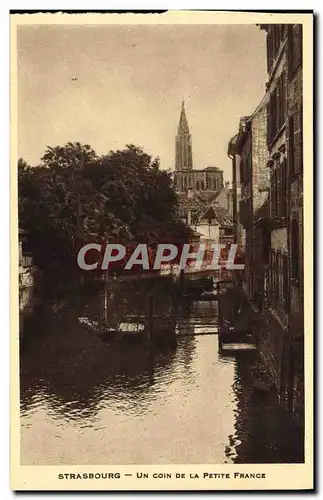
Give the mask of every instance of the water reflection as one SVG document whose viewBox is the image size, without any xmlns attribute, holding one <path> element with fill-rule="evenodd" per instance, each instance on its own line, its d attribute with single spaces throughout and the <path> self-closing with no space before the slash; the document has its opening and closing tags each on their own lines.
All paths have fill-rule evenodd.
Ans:
<svg viewBox="0 0 323 500">
<path fill-rule="evenodd" d="M 246 356 L 245 353 L 240 353 L 236 358 L 236 365 L 233 389 L 236 396 L 237 405 L 235 427 L 235 432 L 231 439 L 229 454 L 234 455 L 236 463 L 299 463 L 304 462 L 304 451 L 302 430 L 296 426 L 289 414 L 279 406 L 276 392 L 272 390 L 267 392 L 258 392 L 253 390 L 252 365 L 258 361 L 255 354 Z"/>
<path fill-rule="evenodd" d="M 108 464 L 191 463 L 260 462 L 265 455 L 269 463 L 284 455 L 277 450 L 272 456 L 272 446 L 281 439 L 273 418 L 270 431 L 263 433 L 271 416 L 267 414 L 268 402 L 250 403 L 252 394 L 248 371 L 250 360 L 245 356 L 238 358 L 219 355 L 217 337 L 218 311 L 216 302 L 193 302 L 174 312 L 172 291 L 169 287 L 145 283 L 131 284 L 114 283 L 101 293 L 38 305 L 27 322 L 21 344 L 21 463 L 26 464 Z M 78 317 L 85 315 L 103 319 L 112 325 L 129 314 L 145 316 L 147 308 L 146 296 L 153 291 L 155 296 L 154 315 L 172 335 L 175 317 L 177 344 L 156 345 L 149 343 L 102 342 L 99 337 L 79 324 Z M 258 445 L 260 436 L 265 436 L 265 445 Z M 214 335 L 198 335 L 208 332 Z"/>
</svg>

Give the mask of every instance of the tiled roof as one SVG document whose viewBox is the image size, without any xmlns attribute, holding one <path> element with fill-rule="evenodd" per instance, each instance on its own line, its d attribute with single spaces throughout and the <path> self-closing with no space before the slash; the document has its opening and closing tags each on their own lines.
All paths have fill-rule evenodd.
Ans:
<svg viewBox="0 0 323 500">
<path fill-rule="evenodd" d="M 194 193 L 192 197 L 188 197 L 185 193 L 178 193 L 179 203 L 179 215 L 186 216 L 188 210 L 194 211 L 194 219 L 199 220 L 204 219 L 215 220 L 218 225 L 222 228 L 232 228 L 233 224 L 233 221 L 226 208 L 216 204 L 215 200 L 220 192 L 197 192 L 199 193 Z"/>
<path fill-rule="evenodd" d="M 213 200 L 215 200 L 218 195 L 218 192 L 200 192 L 194 193 L 192 197 L 188 197 L 186 193 L 178 193 L 179 209 L 179 214 L 185 215 L 188 210 L 193 210 L 198 218 L 202 215 Z"/>
<path fill-rule="evenodd" d="M 225 208 L 221 206 L 213 206 L 213 205 L 208 207 L 206 211 L 202 214 L 201 218 L 204 219 L 215 220 L 221 228 L 231 228 L 233 225 L 233 221 L 226 208 Z"/>
</svg>

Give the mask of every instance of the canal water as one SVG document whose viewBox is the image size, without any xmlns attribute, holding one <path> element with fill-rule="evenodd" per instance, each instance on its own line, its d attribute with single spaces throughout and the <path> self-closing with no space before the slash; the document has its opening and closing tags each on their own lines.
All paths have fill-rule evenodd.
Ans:
<svg viewBox="0 0 323 500">
<path fill-rule="evenodd" d="M 21 463 L 25 465 L 140 464 L 171 464 L 274 463 L 302 461 L 302 436 L 289 417 L 278 405 L 276 393 L 255 393 L 252 381 L 252 367 L 258 363 L 257 353 L 243 353 L 233 356 L 218 354 L 218 310 L 216 302 L 192 302 L 177 309 L 175 331 L 176 343 L 154 345 L 145 343 L 105 342 L 96 334 L 79 323 L 78 318 L 82 316 L 97 320 L 101 318 L 114 324 L 119 320 L 125 320 L 130 313 L 137 314 L 146 310 L 147 284 L 129 283 L 108 290 L 45 300 L 37 305 L 26 315 L 21 311 L 21 347 L 20 351 L 21 379 Z M 169 328 L 169 290 L 154 290 L 157 321 Z"/>
</svg>

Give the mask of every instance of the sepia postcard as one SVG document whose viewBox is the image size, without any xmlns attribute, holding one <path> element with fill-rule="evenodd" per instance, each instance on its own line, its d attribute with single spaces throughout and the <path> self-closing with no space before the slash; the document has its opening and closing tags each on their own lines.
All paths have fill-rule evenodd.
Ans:
<svg viewBox="0 0 323 500">
<path fill-rule="evenodd" d="M 13 490 L 131 491 L 310 490 L 314 489 L 313 417 L 313 13 L 293 13 L 178 11 L 147 13 L 20 13 L 11 11 L 11 486 Z"/>
</svg>

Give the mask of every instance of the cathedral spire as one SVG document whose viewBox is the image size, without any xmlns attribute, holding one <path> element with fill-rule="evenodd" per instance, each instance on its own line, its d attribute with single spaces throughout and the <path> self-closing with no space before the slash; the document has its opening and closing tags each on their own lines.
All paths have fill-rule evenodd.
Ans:
<svg viewBox="0 0 323 500">
<path fill-rule="evenodd" d="M 189 134 L 189 129 L 185 111 L 185 105 L 184 100 L 182 100 L 181 111 L 180 119 L 178 127 L 178 135 L 183 134 Z"/>
<path fill-rule="evenodd" d="M 182 101 L 180 118 L 179 122 L 176 139 L 176 149 L 175 170 L 190 170 L 193 168 L 192 163 L 192 156 L 191 137 L 185 111 L 185 104 L 183 99 Z"/>
</svg>

